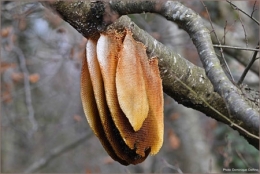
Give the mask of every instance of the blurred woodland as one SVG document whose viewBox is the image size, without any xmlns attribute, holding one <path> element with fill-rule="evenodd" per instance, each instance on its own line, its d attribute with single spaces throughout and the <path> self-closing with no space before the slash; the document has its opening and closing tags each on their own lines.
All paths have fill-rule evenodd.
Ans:
<svg viewBox="0 0 260 174">
<path fill-rule="evenodd" d="M 111 159 L 89 127 L 83 111 L 80 96 L 80 79 L 81 61 L 85 50 L 86 39 L 57 15 L 37 2 L 26 3 L 19 1 L 1 1 L 1 8 L 1 127 L 1 173 L 35 173 L 168 173 L 208 173 L 213 172 L 222 173 L 224 168 L 250 168 L 259 169 L 259 151 L 248 143 L 244 138 L 228 126 L 216 121 L 200 112 L 184 107 L 165 94 L 164 99 L 164 114 L 165 132 L 163 146 L 157 155 L 148 157 L 143 163 L 137 165 L 123 166 Z M 240 1 L 232 2 L 237 8 L 226 1 L 209 1 L 202 3 L 198 1 L 184 1 L 183 4 L 191 8 L 203 18 L 209 21 L 209 15 L 215 30 L 222 44 L 246 48 L 256 48 L 259 37 L 259 25 L 241 11 L 253 16 L 257 20 L 259 20 L 259 1 Z M 128 15 L 138 26 L 146 31 L 156 39 L 181 55 L 197 66 L 202 66 L 196 50 L 188 34 L 181 29 L 175 24 L 156 14 L 144 13 L 142 14 Z M 235 81 L 239 79 L 246 66 L 236 60 L 237 55 L 229 49 L 224 49 L 225 57 Z M 256 72 L 250 71 L 245 78 L 244 82 L 254 89 L 259 89 L 259 77 Z M 255 51 L 248 50 L 244 59 L 250 59 Z M 214 44 L 218 44 L 214 37 L 214 32 L 211 32 Z M 208 29 L 212 31 L 211 24 L 207 23 Z M 235 40 L 224 40 L 228 36 Z M 217 46 L 216 53 L 221 54 Z"/>
</svg>

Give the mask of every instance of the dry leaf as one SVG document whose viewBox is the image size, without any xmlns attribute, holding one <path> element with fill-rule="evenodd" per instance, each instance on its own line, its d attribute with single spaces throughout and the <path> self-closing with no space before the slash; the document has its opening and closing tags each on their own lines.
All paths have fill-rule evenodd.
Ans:
<svg viewBox="0 0 260 174">
<path fill-rule="evenodd" d="M 41 76 L 37 73 L 33 73 L 35 74 L 31 74 L 29 77 L 29 81 L 32 83 L 35 83 L 39 81 L 40 77 Z"/>
<path fill-rule="evenodd" d="M 170 119 L 174 121 L 175 120 L 176 120 L 180 117 L 180 113 L 176 112 L 175 112 L 170 115 Z"/>
<path fill-rule="evenodd" d="M 1 98 L 3 102 L 7 103 L 11 103 L 12 101 L 12 97 L 10 91 L 3 91 L 1 95 Z"/>
<path fill-rule="evenodd" d="M 73 118 L 76 122 L 78 122 L 82 121 L 82 120 L 81 116 L 77 115 L 74 115 Z"/>
<path fill-rule="evenodd" d="M 24 78 L 23 73 L 19 73 L 13 72 L 11 76 L 12 80 L 15 82 L 21 82 L 23 79 Z"/>
<path fill-rule="evenodd" d="M 12 29 L 12 27 L 6 27 L 2 29 L 1 30 L 1 34 L 2 38 L 7 37 L 10 33 Z"/>
<path fill-rule="evenodd" d="M 0 62 L 0 67 L 1 65 L 0 72 L 2 73 L 8 69 L 11 68 L 15 68 L 16 66 L 16 64 L 14 63 L 4 62 Z"/>
<path fill-rule="evenodd" d="M 168 132 L 168 137 L 169 143 L 171 148 L 175 150 L 179 148 L 180 146 L 180 140 L 174 132 L 175 131 L 171 130 Z"/>
</svg>

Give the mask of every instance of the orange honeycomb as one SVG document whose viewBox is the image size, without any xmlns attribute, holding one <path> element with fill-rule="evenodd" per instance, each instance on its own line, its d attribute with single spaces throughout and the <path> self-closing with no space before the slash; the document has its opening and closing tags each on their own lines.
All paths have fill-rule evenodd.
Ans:
<svg viewBox="0 0 260 174">
<path fill-rule="evenodd" d="M 101 142 L 104 148 L 113 159 L 124 165 L 135 164 L 143 162 L 150 153 L 153 155 L 159 152 L 163 142 L 163 99 L 162 82 L 159 74 L 158 61 L 156 58 L 149 60 L 147 56 L 145 46 L 141 43 L 134 40 L 130 31 L 126 30 L 122 32 L 117 32 L 113 29 L 105 33 L 101 33 L 98 38 L 90 38 L 87 43 L 86 48 L 86 55 L 83 59 L 81 78 L 81 96 L 84 110 L 88 123 Z"/>
</svg>

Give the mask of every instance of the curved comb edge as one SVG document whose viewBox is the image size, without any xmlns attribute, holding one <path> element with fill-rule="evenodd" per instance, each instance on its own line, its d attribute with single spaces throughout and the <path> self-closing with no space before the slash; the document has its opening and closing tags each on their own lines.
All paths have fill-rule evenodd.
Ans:
<svg viewBox="0 0 260 174">
<path fill-rule="evenodd" d="M 98 58 L 102 61 L 103 68 L 109 68 L 105 58 L 105 55 L 115 50 L 117 42 L 111 42 L 108 40 L 112 39 L 102 34 L 101 35 L 98 41 L 100 43 L 98 44 L 93 40 L 90 41 L 90 43 L 87 47 L 89 51 L 91 51 L 87 58 L 88 66 L 91 72 L 90 74 L 94 90 L 94 94 L 97 105 L 101 120 L 101 125 L 105 132 L 106 136 L 112 147 L 117 156 L 121 159 L 125 161 L 130 164 L 136 164 L 140 163 L 145 160 L 148 155 L 144 156 L 137 154 L 135 149 L 130 149 L 125 143 L 114 123 L 111 116 L 107 103 L 105 95 L 105 91 L 106 87 L 104 84 L 103 79 L 101 75 L 101 66 L 99 65 Z M 97 52 L 92 51 L 97 49 Z M 110 55 L 110 60 L 113 59 Z M 118 105 L 114 107 L 119 107 Z M 111 83 L 108 84 L 111 85 Z"/>
<path fill-rule="evenodd" d="M 114 96 L 115 91 L 114 86 L 114 80 L 113 78 L 115 73 L 114 71 L 116 66 L 117 60 L 117 56 L 116 51 L 121 50 L 117 48 L 115 52 L 110 53 L 108 47 L 105 52 L 103 48 L 103 54 L 107 53 L 108 54 L 108 58 L 101 60 L 100 66 L 104 80 L 107 102 L 111 113 L 116 127 L 119 131 L 120 135 L 127 146 L 133 150 L 136 150 L 136 153 L 144 157 L 147 149 L 151 148 L 150 150 L 152 155 L 157 153 L 161 147 L 163 142 L 163 99 L 161 81 L 158 81 L 157 85 L 160 85 L 159 89 L 159 95 L 160 94 L 157 98 L 159 102 L 154 102 L 159 104 L 159 108 L 157 112 L 154 108 L 153 111 L 149 111 L 150 116 L 146 118 L 140 130 L 136 132 L 133 129 L 128 120 L 125 116 L 121 108 L 118 108 L 118 101 L 113 97 L 111 101 L 111 95 Z M 120 40 L 122 38 L 117 35 L 119 33 L 107 33 L 103 34 L 117 39 L 114 40 Z M 139 47 L 145 50 L 142 53 L 144 57 L 147 57 L 145 47 L 143 44 Z M 158 80 L 161 80 L 159 74 L 158 65 L 156 65 L 157 71 L 158 71 L 157 76 Z M 107 64 L 111 64 L 112 59 L 112 64 L 107 69 Z M 153 88 L 158 90 L 158 86 Z M 97 47 L 97 53 L 100 53 Z M 148 57 L 145 62 L 148 63 Z M 153 80 L 149 83 L 153 84 Z M 109 57 L 112 53 L 112 57 L 113 58 Z M 158 122 L 160 126 L 156 123 Z M 154 91 L 151 92 L 155 93 Z"/>
<path fill-rule="evenodd" d="M 142 126 L 145 119 L 147 118 L 149 109 L 148 98 L 146 91 L 144 77 L 139 55 L 137 52 L 135 44 L 137 43 L 133 38 L 131 32 L 127 32 L 123 42 L 122 48 L 119 53 L 119 56 L 116 71 L 116 83 L 117 95 L 120 106 L 122 110 L 128 119 L 130 123 L 134 130 L 134 131 L 138 131 Z"/>
<path fill-rule="evenodd" d="M 158 66 L 158 59 L 156 58 L 154 58 L 149 60 L 149 64 L 151 68 L 151 74 L 153 78 L 153 82 L 150 83 L 149 88 L 148 94 L 150 97 L 149 102 L 151 106 L 151 112 L 153 115 L 156 121 L 156 123 L 154 127 L 154 131 L 156 132 L 154 138 L 158 141 L 155 141 L 155 143 L 151 148 L 151 155 L 154 155 L 158 153 L 161 148 L 163 143 L 164 129 L 164 116 L 163 111 L 164 105 L 163 92 L 162 85 L 162 81 L 160 77 L 160 74 Z"/>
<path fill-rule="evenodd" d="M 94 95 L 93 87 L 90 78 L 90 76 L 87 64 L 86 57 L 84 56 L 82 61 L 81 80 L 81 98 L 84 112 L 87 120 L 91 128 L 96 136 L 97 136 L 101 143 L 104 148 L 110 156 L 113 159 L 121 164 L 126 166 L 131 164 L 124 160 L 123 160 L 117 156 L 107 138 L 104 131 L 103 127 L 101 126 L 101 122 L 98 111 Z"/>
<path fill-rule="evenodd" d="M 144 44 L 140 42 L 137 42 L 136 46 L 138 50 L 139 57 L 141 58 L 141 62 L 144 72 L 149 103 L 149 116 L 148 116 L 151 120 L 150 124 L 152 125 L 152 129 L 150 129 L 150 131 L 151 137 L 147 137 L 149 138 L 153 138 L 153 140 L 151 146 L 151 155 L 153 155 L 157 154 L 162 146 L 163 142 L 164 129 L 163 114 L 163 97 L 162 80 L 160 77 L 160 73 L 158 65 L 158 59 L 155 57 L 151 59 L 148 60 L 148 58 L 146 52 L 146 48 Z"/>
</svg>

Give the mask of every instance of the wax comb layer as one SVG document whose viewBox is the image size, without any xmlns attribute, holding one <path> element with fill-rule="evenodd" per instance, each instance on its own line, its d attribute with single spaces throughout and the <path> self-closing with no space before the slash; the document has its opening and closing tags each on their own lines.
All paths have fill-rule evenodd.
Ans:
<svg viewBox="0 0 260 174">
<path fill-rule="evenodd" d="M 107 139 L 111 145 L 116 155 L 121 159 L 130 163 L 134 164 L 138 162 L 141 162 L 147 157 L 148 153 L 147 155 L 143 157 L 136 153 L 134 149 L 130 149 L 124 142 L 119 132 L 115 126 L 112 119 L 110 112 L 108 108 L 107 103 L 105 96 L 105 92 L 103 80 L 101 75 L 100 68 L 98 63 L 96 51 L 94 53 L 92 50 L 97 50 L 95 49 L 97 44 L 95 40 L 90 39 L 88 43 L 87 44 L 87 50 L 91 50 L 92 52 L 87 54 L 87 58 L 88 66 L 90 73 L 91 80 L 93 85 L 95 99 L 99 113 L 100 118 L 101 122 L 101 125 L 103 128 Z"/>
<path fill-rule="evenodd" d="M 128 119 L 130 123 L 134 130 L 134 131 L 138 131 L 140 129 L 148 115 L 149 107 L 148 98 L 146 90 L 144 76 L 140 60 L 141 59 L 137 51 L 138 51 L 135 45 L 135 41 L 132 38 L 131 34 L 128 31 L 123 42 L 122 48 L 120 52 L 117 66 L 116 75 L 116 86 L 118 98 L 119 103 L 122 110 Z"/>
<path fill-rule="evenodd" d="M 108 141 L 105 135 L 104 129 L 101 125 L 101 121 L 99 115 L 97 106 L 95 100 L 92 84 L 90 78 L 90 76 L 86 59 L 85 55 L 82 61 L 81 82 L 81 98 L 84 112 L 86 116 L 88 122 L 91 128 L 95 134 L 99 139 L 102 145 L 111 157 L 115 160 L 119 162 L 124 165 L 128 165 L 129 164 L 125 161 L 118 158 L 109 142 Z"/>
<path fill-rule="evenodd" d="M 148 60 L 145 46 L 141 43 L 134 40 L 130 31 L 126 30 L 122 32 L 117 32 L 114 30 L 110 30 L 100 34 L 100 37 L 89 39 L 86 47 L 87 53 L 87 58 L 83 60 L 81 80 L 81 95 L 84 111 L 91 128 L 99 139 L 107 152 L 113 159 L 124 165 L 140 163 L 146 159 L 149 154 L 156 154 L 162 146 L 163 138 L 163 101 L 162 82 L 160 78 L 157 59 Z"/>
</svg>

